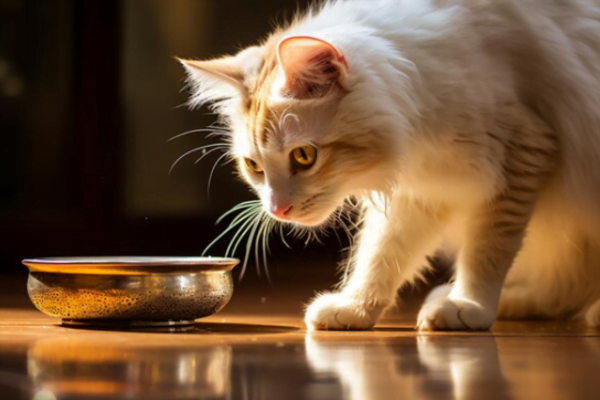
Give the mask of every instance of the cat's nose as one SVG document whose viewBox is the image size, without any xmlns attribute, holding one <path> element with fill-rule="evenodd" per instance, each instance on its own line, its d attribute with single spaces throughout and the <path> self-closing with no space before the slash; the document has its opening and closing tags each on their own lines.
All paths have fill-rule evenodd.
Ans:
<svg viewBox="0 0 600 400">
<path fill-rule="evenodd" d="M 271 214 L 272 214 L 277 217 L 283 219 L 285 219 L 287 214 L 291 211 L 292 207 L 291 205 L 272 205 L 270 209 Z"/>
</svg>

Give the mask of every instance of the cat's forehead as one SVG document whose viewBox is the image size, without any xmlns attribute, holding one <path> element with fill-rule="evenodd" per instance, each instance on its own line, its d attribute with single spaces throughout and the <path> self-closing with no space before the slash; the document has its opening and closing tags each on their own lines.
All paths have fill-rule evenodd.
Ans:
<svg viewBox="0 0 600 400">
<path fill-rule="evenodd" d="M 304 107 L 302 102 L 281 96 L 281 87 L 284 77 L 277 59 L 277 45 L 279 38 L 276 34 L 264 44 L 263 61 L 254 74 L 245 82 L 246 92 L 243 103 L 237 138 L 245 142 L 243 148 L 254 153 L 283 151 L 290 146 L 313 140 L 310 133 L 314 130 L 306 129 L 312 123 L 311 112 Z"/>
<path fill-rule="evenodd" d="M 257 152 L 282 151 L 294 143 L 302 140 L 302 134 L 300 117 L 294 113 L 293 108 L 282 104 L 271 104 L 267 101 L 255 103 L 255 108 L 245 115 L 243 123 L 243 128 L 238 131 L 238 135 L 243 135 L 246 142 L 253 152 Z"/>
<path fill-rule="evenodd" d="M 300 132 L 299 126 L 300 118 L 293 103 L 280 98 L 274 98 L 272 88 L 276 81 L 278 72 L 275 65 L 265 65 L 257 77 L 253 90 L 248 92 L 243 118 L 244 130 L 254 151 L 283 149 L 292 142 L 297 139 Z"/>
<path fill-rule="evenodd" d="M 253 102 L 253 108 L 243 115 L 237 128 L 236 140 L 243 141 L 243 146 L 246 153 L 254 153 L 285 152 L 291 148 L 311 144 L 315 145 L 327 141 L 327 128 L 333 112 L 326 107 L 309 107 L 298 102 L 278 99 L 274 102 L 272 98 L 265 96 Z"/>
</svg>

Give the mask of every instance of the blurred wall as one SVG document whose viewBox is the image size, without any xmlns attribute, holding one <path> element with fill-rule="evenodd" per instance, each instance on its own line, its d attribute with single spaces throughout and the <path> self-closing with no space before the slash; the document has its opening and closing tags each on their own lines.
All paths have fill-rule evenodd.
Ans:
<svg viewBox="0 0 600 400">
<path fill-rule="evenodd" d="M 128 215 L 170 215 L 211 214 L 206 194 L 205 176 L 213 158 L 205 158 L 205 162 L 194 167 L 190 162 L 198 158 L 197 154 L 184 160 L 171 176 L 167 176 L 170 166 L 180 155 L 193 148 L 205 143 L 203 134 L 195 134 L 167 144 L 167 139 L 185 131 L 210 124 L 210 118 L 206 118 L 202 112 L 192 112 L 180 106 L 185 100 L 185 93 L 180 93 L 183 84 L 181 67 L 172 56 L 179 54 L 208 53 L 214 29 L 211 23 L 215 10 L 211 1 L 180 0 L 173 2 L 151 0 L 147 1 L 126 1 L 123 8 L 123 100 L 125 140 L 125 176 L 123 193 L 125 210 Z M 215 199 L 224 198 L 223 187 L 217 180 Z"/>
<path fill-rule="evenodd" d="M 194 166 L 194 156 L 183 159 L 168 177 L 169 168 L 181 154 L 211 141 L 198 132 L 169 142 L 169 138 L 188 130 L 206 127 L 216 120 L 207 109 L 190 111 L 183 106 L 188 94 L 183 90 L 184 72 L 173 56 L 203 58 L 234 53 L 244 46 L 258 42 L 280 21 L 309 2 L 292 0 L 0 0 L 0 237 L 0 273 L 24 271 L 20 264 L 21 258 L 38 256 L 130 254 L 198 254 L 224 227 L 213 225 L 218 216 L 234 205 L 253 196 L 233 174 L 232 165 L 219 166 L 215 172 L 209 198 L 207 188 L 209 174 L 219 155 L 215 152 Z M 339 256 L 337 240 L 330 246 L 314 246 L 285 253 L 289 259 L 298 253 L 305 257 Z M 274 239 L 273 246 L 276 254 L 278 241 Z M 217 246 L 214 255 L 224 250 Z"/>
<path fill-rule="evenodd" d="M 244 46 L 256 43 L 271 30 L 276 19 L 281 19 L 296 7 L 296 1 L 187 0 L 156 0 L 134 1 L 123 1 L 122 62 L 125 153 L 124 207 L 128 215 L 141 216 L 171 215 L 175 216 L 196 215 L 214 215 L 251 196 L 247 189 L 232 177 L 232 166 L 222 166 L 215 170 L 212 186 L 210 204 L 206 184 L 213 166 L 221 153 L 216 152 L 206 157 L 197 165 L 192 164 L 201 154 L 196 153 L 184 158 L 170 176 L 166 175 L 173 162 L 185 152 L 208 142 L 200 132 L 167 143 L 168 139 L 179 133 L 208 126 L 216 119 L 205 109 L 191 112 L 183 106 L 187 98 L 187 92 L 182 92 L 184 73 L 173 57 L 205 58 L 236 52 Z"/>
</svg>

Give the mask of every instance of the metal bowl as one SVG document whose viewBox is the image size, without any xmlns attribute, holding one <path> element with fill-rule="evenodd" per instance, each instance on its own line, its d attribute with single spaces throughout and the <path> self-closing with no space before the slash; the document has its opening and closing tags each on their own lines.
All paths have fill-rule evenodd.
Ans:
<svg viewBox="0 0 600 400">
<path fill-rule="evenodd" d="M 176 257 L 86 257 L 82 258 L 49 258 L 27 259 L 23 261 L 30 271 L 27 289 L 30 299 L 39 310 L 50 316 L 61 318 L 63 323 L 69 325 L 118 326 L 176 326 L 193 324 L 194 320 L 214 314 L 223 308 L 230 300 L 233 290 L 231 271 L 240 261 L 232 258 Z"/>
</svg>

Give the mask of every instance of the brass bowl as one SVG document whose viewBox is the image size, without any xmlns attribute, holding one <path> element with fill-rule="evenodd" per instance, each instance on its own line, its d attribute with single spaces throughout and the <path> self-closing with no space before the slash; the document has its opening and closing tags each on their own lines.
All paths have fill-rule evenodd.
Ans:
<svg viewBox="0 0 600 400">
<path fill-rule="evenodd" d="M 194 320 L 214 314 L 223 308 L 229 301 L 233 292 L 233 283 L 231 271 L 240 261 L 232 258 L 192 257 L 86 257 L 82 258 L 49 258 L 27 259 L 22 262 L 30 271 L 27 288 L 30 299 L 38 309 L 49 316 L 61 318 L 65 325 L 122 326 L 176 326 L 193 324 Z"/>
</svg>

